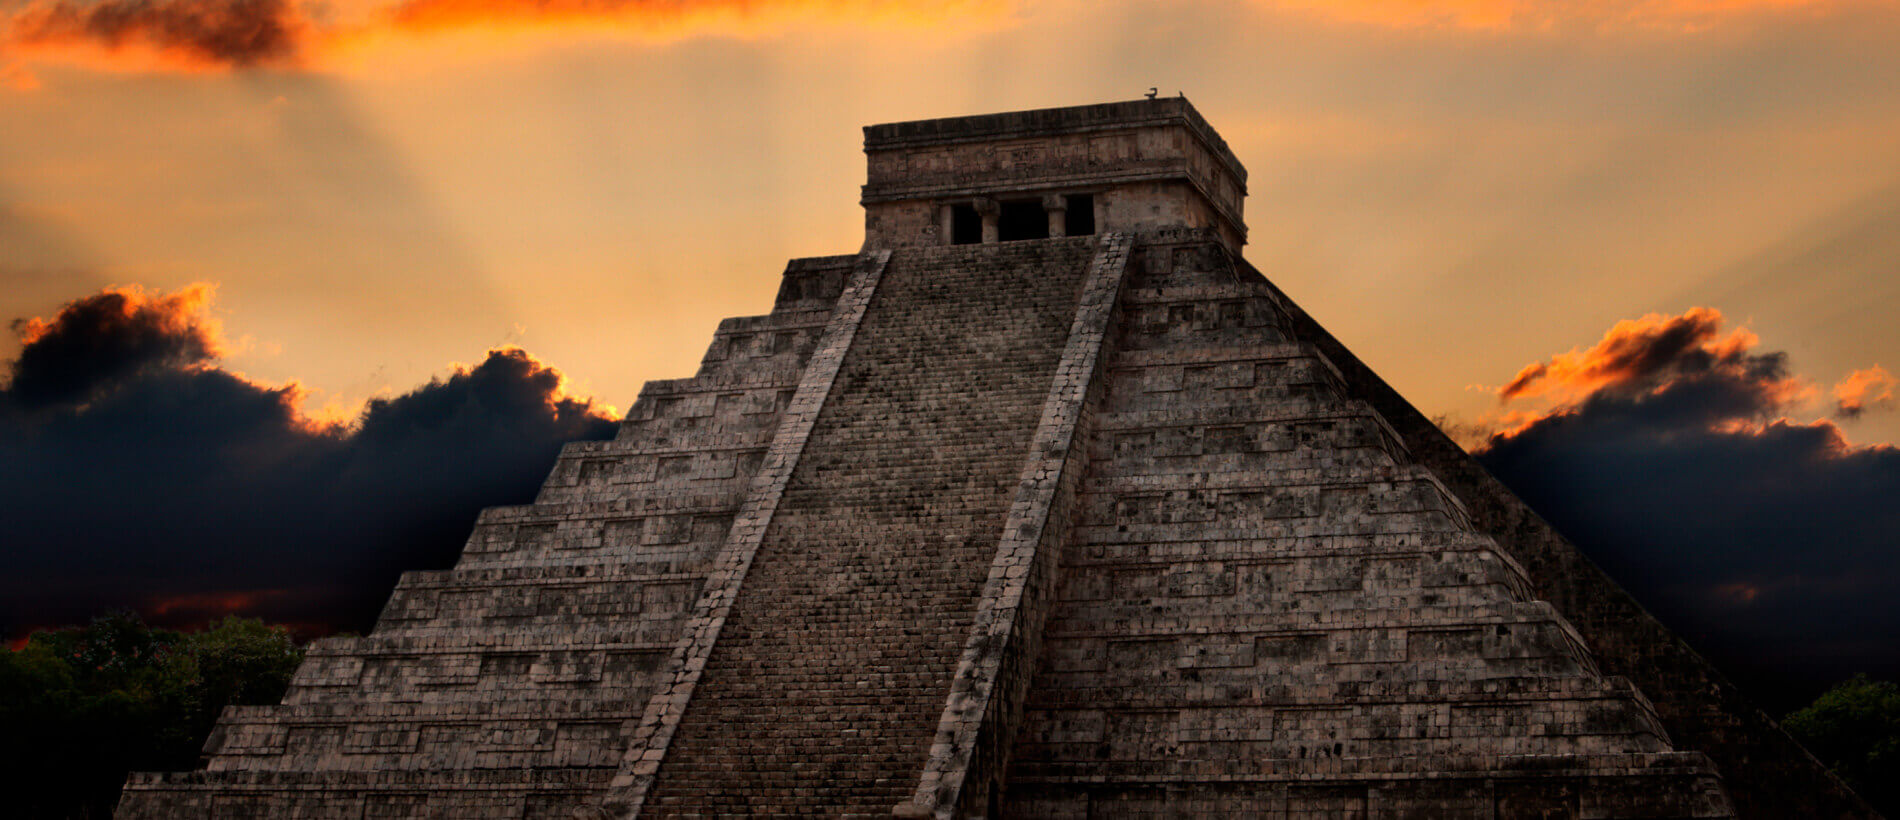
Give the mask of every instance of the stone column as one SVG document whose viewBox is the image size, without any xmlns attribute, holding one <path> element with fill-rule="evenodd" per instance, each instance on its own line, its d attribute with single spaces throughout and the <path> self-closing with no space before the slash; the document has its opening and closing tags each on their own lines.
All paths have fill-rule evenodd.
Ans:
<svg viewBox="0 0 1900 820">
<path fill-rule="evenodd" d="M 1044 195 L 1042 202 L 1048 221 L 1048 237 L 1057 238 L 1066 236 L 1066 211 L 1068 206 L 1066 197 L 1061 195 Z"/>
<path fill-rule="evenodd" d="M 954 204 L 947 203 L 938 206 L 938 227 L 939 233 L 938 244 L 949 245 L 954 243 Z"/>
<path fill-rule="evenodd" d="M 1000 205 L 996 200 L 989 198 L 977 198 L 972 203 L 982 220 L 981 242 L 985 244 L 993 244 L 999 242 L 999 225 Z"/>
</svg>

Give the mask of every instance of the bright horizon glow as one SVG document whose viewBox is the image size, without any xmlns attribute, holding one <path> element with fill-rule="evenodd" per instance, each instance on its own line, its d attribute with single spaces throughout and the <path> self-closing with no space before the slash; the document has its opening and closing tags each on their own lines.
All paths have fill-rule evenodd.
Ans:
<svg viewBox="0 0 1900 820">
<path fill-rule="evenodd" d="M 292 4 L 258 6 L 284 21 L 293 59 L 249 68 L 154 47 L 126 27 L 116 52 L 82 29 L 23 43 L 19 21 L 57 6 L 41 1 L 0 6 L 10 38 L 0 51 L 0 267 L 7 319 L 42 316 L 102 286 L 218 284 L 217 314 L 240 340 L 229 363 L 265 382 L 304 384 L 306 413 L 332 421 L 500 345 L 519 344 L 573 377 L 572 391 L 625 408 L 645 380 L 690 374 L 720 318 L 764 312 L 786 258 L 854 252 L 861 241 L 859 127 L 878 122 L 1087 103 L 1185 90 L 1251 171 L 1249 258 L 1429 413 L 1475 418 L 1491 411 L 1491 385 L 1626 318 L 1712 306 L 1828 385 L 1900 358 L 1900 338 L 1883 319 L 1900 307 L 1891 261 L 1900 256 L 1900 160 L 1890 149 L 1900 125 L 1900 15 L 1888 4 L 1775 0 L 1546 3 L 1529 0 L 1183 3 L 562 0 L 552 5 L 493 0 L 350 3 L 320 14 Z M 1857 441 L 1900 440 L 1900 422 L 1877 408 L 1845 424 Z M 171 0 L 164 8 L 215 7 L 213 0 Z"/>
</svg>

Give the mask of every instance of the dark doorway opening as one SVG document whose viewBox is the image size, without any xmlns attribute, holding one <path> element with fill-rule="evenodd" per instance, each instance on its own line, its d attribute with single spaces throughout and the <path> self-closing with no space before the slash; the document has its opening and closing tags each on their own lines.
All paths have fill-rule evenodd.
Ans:
<svg viewBox="0 0 1900 820">
<path fill-rule="evenodd" d="M 1067 205 L 1065 224 L 1065 235 L 1070 236 L 1078 236 L 1093 235 L 1096 231 L 1093 204 L 1093 196 L 1088 194 L 1074 194 L 1066 197 Z"/>
<path fill-rule="evenodd" d="M 951 245 L 980 244 L 982 237 L 982 219 L 972 204 L 957 204 L 951 206 Z"/>
<path fill-rule="evenodd" d="M 1048 237 L 1048 218 L 1039 200 L 1002 202 L 999 220 L 999 240 L 1006 241 L 1044 239 Z"/>
</svg>

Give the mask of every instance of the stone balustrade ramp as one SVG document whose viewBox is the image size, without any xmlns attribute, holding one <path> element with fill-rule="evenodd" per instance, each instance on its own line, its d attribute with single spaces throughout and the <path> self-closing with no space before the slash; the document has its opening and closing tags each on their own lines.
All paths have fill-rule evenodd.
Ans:
<svg viewBox="0 0 1900 820">
<path fill-rule="evenodd" d="M 885 816 L 910 793 L 924 764 L 993 554 L 1098 241 L 1084 239 L 895 251 L 714 649 L 644 805 L 643 816 L 744 813 Z"/>
<path fill-rule="evenodd" d="M 599 804 L 622 759 L 628 733 L 655 691 L 716 553 L 722 547 L 859 256 L 794 260 L 787 268 L 772 314 L 724 320 L 694 377 L 647 383 L 613 440 L 567 444 L 533 504 L 484 510 L 454 569 L 405 573 L 370 635 L 314 642 L 281 705 L 227 708 L 207 744 L 204 770 L 132 774 L 116 815 L 123 818 L 563 817 Z"/>
</svg>

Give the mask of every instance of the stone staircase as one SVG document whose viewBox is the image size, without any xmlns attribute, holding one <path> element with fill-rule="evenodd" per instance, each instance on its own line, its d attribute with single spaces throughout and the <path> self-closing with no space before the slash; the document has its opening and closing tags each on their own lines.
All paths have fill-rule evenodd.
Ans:
<svg viewBox="0 0 1900 820">
<path fill-rule="evenodd" d="M 895 252 L 767 533 L 644 807 L 643 816 L 777 814 L 886 816 L 917 784 L 1024 461 L 1097 241 L 1073 239 Z"/>
<path fill-rule="evenodd" d="M 597 802 L 622 759 L 628 725 L 640 719 L 694 601 L 829 319 L 857 257 L 794 260 L 788 267 L 772 314 L 724 320 L 694 378 L 649 382 L 613 440 L 570 444 L 563 451 L 534 504 L 483 511 L 455 569 L 405 573 L 371 635 L 316 641 L 280 706 L 228 708 L 207 744 L 203 771 L 132 775 L 118 817 L 565 817 Z"/>
</svg>

